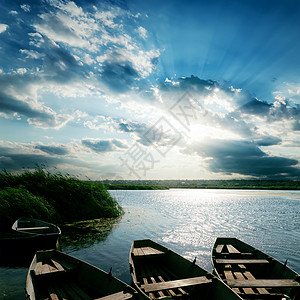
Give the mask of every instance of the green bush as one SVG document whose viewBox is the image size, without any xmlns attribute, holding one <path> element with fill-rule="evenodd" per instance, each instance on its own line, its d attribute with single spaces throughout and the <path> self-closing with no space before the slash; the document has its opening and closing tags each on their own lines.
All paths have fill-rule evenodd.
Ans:
<svg viewBox="0 0 300 300">
<path fill-rule="evenodd" d="M 23 188 L 18 188 L 6 187 L 0 191 L 0 231 L 6 231 L 10 228 L 14 221 L 22 216 L 42 219 L 46 221 L 56 221 L 55 212 L 54 208 L 43 197 L 37 196 L 31 193 L 27 190 Z"/>
<path fill-rule="evenodd" d="M 4 171 L 0 173 L 0 218 L 6 214 L 12 218 L 16 219 L 22 216 L 26 216 L 35 217 L 44 220 L 54 220 L 57 222 L 66 222 L 91 219 L 105 217 L 116 217 L 122 214 L 123 210 L 116 200 L 111 197 L 104 185 L 90 181 L 83 181 L 68 175 L 64 175 L 58 172 L 53 174 L 38 167 L 35 171 L 26 171 L 21 174 L 14 174 Z M 11 221 L 10 217 L 4 218 L 5 222 Z"/>
</svg>

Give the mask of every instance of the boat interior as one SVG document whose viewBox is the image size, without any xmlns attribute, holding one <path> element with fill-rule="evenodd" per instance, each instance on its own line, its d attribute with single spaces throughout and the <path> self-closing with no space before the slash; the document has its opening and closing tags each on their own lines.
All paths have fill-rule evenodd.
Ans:
<svg viewBox="0 0 300 300">
<path fill-rule="evenodd" d="M 137 283 L 145 294 L 152 299 L 211 299 L 211 293 L 209 284 L 212 283 L 212 275 L 204 271 L 200 273 L 196 271 L 199 269 L 192 264 L 182 265 L 177 261 L 178 257 L 173 257 L 175 254 L 170 251 L 162 251 L 149 246 L 143 247 L 134 248 L 132 254 L 135 267 L 135 273 L 137 276 Z M 179 266 L 181 271 L 183 270 L 184 275 L 178 273 L 177 271 Z M 194 267 L 195 272 L 192 271 Z"/>
<path fill-rule="evenodd" d="M 70 261 L 61 260 L 55 256 L 42 261 L 38 261 L 31 272 L 31 277 L 37 288 L 36 293 L 37 299 L 42 299 L 61 300 L 65 299 L 84 300 L 111 300 L 132 299 L 133 295 L 130 291 L 126 292 L 126 290 L 115 293 L 105 296 L 101 293 L 101 289 L 92 287 L 91 285 L 84 284 L 82 279 L 77 276 L 81 273 L 77 271 L 83 266 L 75 261 L 70 262 Z M 109 279 L 110 274 L 105 274 Z M 89 277 L 89 273 L 83 276 Z"/>
<path fill-rule="evenodd" d="M 227 244 L 218 244 L 213 251 L 213 257 L 215 269 L 220 276 L 222 280 L 226 282 L 235 292 L 245 299 L 278 299 L 282 300 L 295 299 L 300 299 L 299 289 L 300 283 L 293 279 L 288 279 L 282 276 L 285 273 L 284 266 L 280 265 L 280 270 L 274 259 L 254 249 L 238 249 L 237 245 Z"/>
<path fill-rule="evenodd" d="M 45 234 L 49 233 L 58 232 L 59 230 L 54 226 L 50 224 L 47 225 L 42 223 L 38 224 L 38 223 L 32 220 L 20 220 L 17 225 L 16 230 L 20 232 L 20 231 L 25 232 L 29 232 L 41 234 Z"/>
</svg>

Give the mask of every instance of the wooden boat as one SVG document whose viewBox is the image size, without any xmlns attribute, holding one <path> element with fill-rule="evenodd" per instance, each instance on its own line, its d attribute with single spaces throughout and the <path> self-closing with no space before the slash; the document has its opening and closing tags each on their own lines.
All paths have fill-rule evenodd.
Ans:
<svg viewBox="0 0 300 300">
<path fill-rule="evenodd" d="M 55 300 L 65 299 L 84 300 L 98 299 L 107 300 L 117 300 L 134 299 L 138 294 L 134 289 L 125 283 L 114 277 L 109 273 L 89 264 L 57 250 L 46 250 L 37 252 L 33 259 L 28 272 L 26 284 L 26 289 L 27 299 L 34 300 L 48 299 Z"/>
<path fill-rule="evenodd" d="M 24 264 L 28 265 L 32 259 L 33 255 L 39 250 L 54 249 L 59 247 L 59 238 L 61 234 L 61 230 L 58 226 L 43 221 L 30 218 L 21 218 L 16 220 L 12 226 L 12 231 L 1 234 L 0 239 L 0 264 L 2 265 L 8 263 L 14 265 Z"/>
<path fill-rule="evenodd" d="M 164 299 L 168 298 L 175 299 L 207 299 L 211 300 L 218 299 L 242 299 L 220 280 L 215 276 L 196 265 L 196 261 L 192 262 L 161 245 L 148 239 L 134 241 L 131 248 L 129 257 L 130 271 L 134 285 L 139 292 L 149 299 Z"/>
<path fill-rule="evenodd" d="M 17 219 L 12 226 L 12 230 L 17 233 L 16 238 L 22 239 L 22 238 L 30 242 L 35 246 L 36 250 L 40 250 L 51 249 L 56 248 L 56 245 L 61 234 L 61 231 L 59 227 L 53 224 L 43 221 L 31 218 L 23 218 L 25 217 Z M 30 246 L 30 244 L 27 245 Z"/>
<path fill-rule="evenodd" d="M 298 274 L 289 268 L 275 259 L 253 247 L 235 238 L 221 237 L 216 239 L 212 252 L 212 262 L 215 274 L 220 278 L 244 299 L 294 299 L 292 300 L 300 299 L 300 278 Z"/>
</svg>

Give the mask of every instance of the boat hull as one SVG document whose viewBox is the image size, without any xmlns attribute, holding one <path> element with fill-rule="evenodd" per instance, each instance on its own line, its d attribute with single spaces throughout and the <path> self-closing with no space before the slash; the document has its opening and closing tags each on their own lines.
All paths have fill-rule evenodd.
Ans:
<svg viewBox="0 0 300 300">
<path fill-rule="evenodd" d="M 244 299 L 248 299 L 252 298 L 259 299 L 264 299 L 268 298 L 277 299 L 291 299 L 296 300 L 300 299 L 300 284 L 299 275 L 288 267 L 272 257 L 238 239 L 226 237 L 222 238 L 221 237 L 216 239 L 212 252 L 212 261 L 214 273 L 227 284 Z"/>
<path fill-rule="evenodd" d="M 133 299 L 138 293 L 130 286 L 102 270 L 81 260 L 56 250 L 37 251 L 33 259 L 28 272 L 26 284 L 26 288 L 27 298 L 31 300 L 50 299 L 59 299 L 63 298 L 68 299 L 111 299 Z"/>
<path fill-rule="evenodd" d="M 37 250 L 55 249 L 59 249 L 59 240 L 61 233 L 59 226 L 42 221 L 30 218 L 20 218 L 13 224 L 11 232 L 0 235 L 0 263 L 13 262 L 19 263 L 20 262 L 29 263 Z"/>
<path fill-rule="evenodd" d="M 212 300 L 217 299 L 242 299 L 230 289 L 220 280 L 215 276 L 198 266 L 195 262 L 191 262 L 174 252 L 153 241 L 147 239 L 134 241 L 131 248 L 129 259 L 131 276 L 135 287 L 140 293 L 149 299 L 169 298 L 173 299 L 208 299 Z"/>
</svg>

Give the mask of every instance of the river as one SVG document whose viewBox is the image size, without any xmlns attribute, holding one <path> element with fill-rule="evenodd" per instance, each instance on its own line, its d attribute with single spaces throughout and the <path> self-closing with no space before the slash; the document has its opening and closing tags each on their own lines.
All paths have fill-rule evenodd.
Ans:
<svg viewBox="0 0 300 300">
<path fill-rule="evenodd" d="M 212 271 L 210 257 L 211 249 L 217 236 L 224 236 L 237 237 L 274 257 L 283 263 L 288 258 L 287 265 L 300 274 L 300 191 L 225 190 L 170 189 L 172 190 L 138 191 L 110 191 L 125 210 L 125 214 L 118 219 L 97 221 L 90 223 L 81 223 L 79 228 L 70 226 L 62 228 L 62 251 L 88 262 L 106 271 L 112 270 L 113 275 L 128 283 L 131 282 L 128 264 L 128 257 L 131 244 L 133 240 L 138 239 L 149 238 L 161 243 L 191 260 L 197 257 L 197 263 L 208 271 Z M 24 299 L 24 290 L 26 278 L 27 268 L 15 266 L 1 266 L 0 271 L 0 299 Z"/>
</svg>

